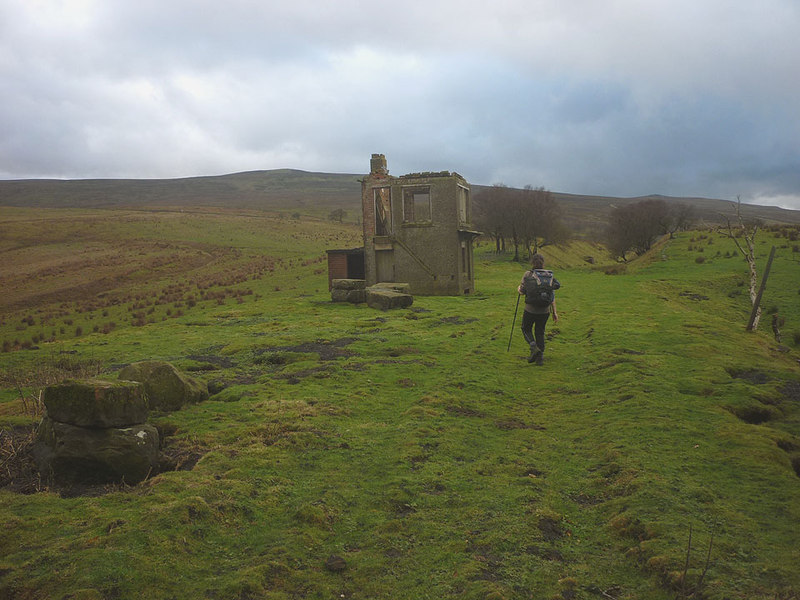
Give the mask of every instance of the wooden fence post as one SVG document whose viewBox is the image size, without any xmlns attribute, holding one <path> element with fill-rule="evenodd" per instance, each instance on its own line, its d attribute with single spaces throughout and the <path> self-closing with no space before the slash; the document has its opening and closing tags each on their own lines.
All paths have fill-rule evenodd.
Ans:
<svg viewBox="0 0 800 600">
<path fill-rule="evenodd" d="M 763 293 L 765 289 L 768 276 L 770 271 L 776 248 L 772 246 L 763 275 L 760 287 L 757 293 L 753 306 L 749 321 L 746 330 L 748 331 L 752 331 Z"/>
</svg>

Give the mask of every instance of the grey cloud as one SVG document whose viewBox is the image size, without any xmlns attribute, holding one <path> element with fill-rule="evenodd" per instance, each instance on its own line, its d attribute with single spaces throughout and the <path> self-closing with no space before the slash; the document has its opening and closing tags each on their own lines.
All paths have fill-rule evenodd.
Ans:
<svg viewBox="0 0 800 600">
<path fill-rule="evenodd" d="M 800 205 L 800 81 L 800 45 L 794 32 L 800 24 L 800 8 L 791 0 L 767 0 L 757 6 L 741 2 L 599 2 L 584 0 L 559 5 L 541 0 L 411 2 L 369 5 L 353 0 L 331 3 L 311 2 L 107 1 L 58 4 L 49 12 L 40 4 L 9 0 L 0 7 L 0 89 L 5 100 L 0 109 L 0 177 L 164 177 L 286 167 L 344 172 L 364 171 L 370 152 L 384 152 L 394 173 L 433 169 L 457 170 L 475 183 L 533 184 L 567 192 L 629 195 L 652 193 L 769 199 Z"/>
</svg>

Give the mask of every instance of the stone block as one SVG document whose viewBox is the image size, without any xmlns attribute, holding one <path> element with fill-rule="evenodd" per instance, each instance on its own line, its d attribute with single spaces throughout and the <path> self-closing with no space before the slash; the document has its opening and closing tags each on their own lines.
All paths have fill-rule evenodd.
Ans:
<svg viewBox="0 0 800 600">
<path fill-rule="evenodd" d="M 379 309 L 383 311 L 395 308 L 406 308 L 411 306 L 413 302 L 413 296 L 385 289 L 376 289 L 373 287 L 366 290 L 367 299 L 366 300 L 369 307 Z"/>
<path fill-rule="evenodd" d="M 366 288 L 366 281 L 362 279 L 333 279 L 331 283 L 332 289 L 345 290 L 362 290 Z"/>
<path fill-rule="evenodd" d="M 340 302 L 361 303 L 366 302 L 366 290 L 362 289 L 355 289 L 351 290 L 343 289 L 332 289 L 331 296 L 333 302 Z"/>
<path fill-rule="evenodd" d="M 85 380 L 81 381 L 70 380 L 59 384 L 49 386 L 44 390 L 43 401 L 48 417 L 56 421 L 82 427 L 104 428 L 109 427 L 121 427 L 146 422 L 149 410 L 148 403 L 142 384 L 130 381 Z"/>
<path fill-rule="evenodd" d="M 148 423 L 121 428 L 86 428 L 56 421 L 46 416 L 40 424 L 33 450 L 33 454 L 42 475 L 46 477 L 52 474 L 58 480 L 86 483 L 117 482 L 138 483 L 157 470 L 159 459 L 159 436 L 156 428 Z"/>
<path fill-rule="evenodd" d="M 389 290 L 405 294 L 410 294 L 410 283 L 394 282 L 379 282 L 370 287 L 373 289 L 385 290 Z"/>
</svg>

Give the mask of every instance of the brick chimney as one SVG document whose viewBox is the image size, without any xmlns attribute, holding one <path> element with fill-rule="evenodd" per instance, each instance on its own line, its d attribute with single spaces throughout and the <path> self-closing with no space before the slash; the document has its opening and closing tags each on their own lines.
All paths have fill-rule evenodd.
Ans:
<svg viewBox="0 0 800 600">
<path fill-rule="evenodd" d="M 370 175 L 388 175 L 388 171 L 386 157 L 382 154 L 372 154 L 370 164 Z"/>
</svg>

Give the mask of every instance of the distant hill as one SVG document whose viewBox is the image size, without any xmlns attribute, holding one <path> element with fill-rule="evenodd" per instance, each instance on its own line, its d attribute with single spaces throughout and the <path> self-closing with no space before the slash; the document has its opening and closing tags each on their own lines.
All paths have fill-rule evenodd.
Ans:
<svg viewBox="0 0 800 600">
<path fill-rule="evenodd" d="M 94 208 L 152 206 L 208 206 L 238 208 L 257 208 L 271 210 L 293 210 L 305 207 L 331 208 L 348 207 L 355 210 L 360 204 L 360 175 L 314 173 L 289 169 L 245 172 L 226 175 L 169 179 L 10 180 L 0 181 L 0 206 L 20 206 L 74 208 Z"/>
<path fill-rule="evenodd" d="M 220 207 L 291 211 L 325 216 L 332 209 L 343 208 L 353 217 L 360 212 L 360 179 L 364 175 L 319 173 L 288 169 L 236 173 L 225 175 L 172 179 L 0 180 L 0 206 L 12 206 L 76 208 L 145 207 Z M 733 216 L 734 205 L 731 201 L 703 198 L 678 198 L 655 195 L 629 198 L 581 195 L 552 192 L 563 208 L 566 221 L 578 231 L 589 231 L 602 227 L 612 206 L 638 201 L 647 198 L 660 198 L 668 202 L 684 202 L 694 207 L 698 218 L 709 224 L 724 222 L 724 215 Z M 743 214 L 748 217 L 756 217 L 768 222 L 800 224 L 800 212 L 774 207 L 743 205 Z M 473 184 L 474 192 L 486 187 Z"/>
</svg>

